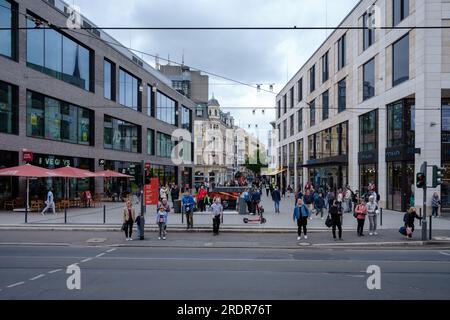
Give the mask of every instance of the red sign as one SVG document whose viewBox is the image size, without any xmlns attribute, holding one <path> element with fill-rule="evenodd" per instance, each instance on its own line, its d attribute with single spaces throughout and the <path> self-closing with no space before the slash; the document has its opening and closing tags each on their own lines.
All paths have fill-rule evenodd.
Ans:
<svg viewBox="0 0 450 320">
<path fill-rule="evenodd" d="M 23 161 L 26 162 L 32 162 L 33 160 L 33 152 L 29 151 L 23 151 Z"/>
<path fill-rule="evenodd" d="M 144 193 L 145 205 L 156 205 L 158 204 L 159 194 L 159 183 L 158 178 L 152 178 L 150 184 L 151 185 L 145 185 L 144 188 Z"/>
</svg>

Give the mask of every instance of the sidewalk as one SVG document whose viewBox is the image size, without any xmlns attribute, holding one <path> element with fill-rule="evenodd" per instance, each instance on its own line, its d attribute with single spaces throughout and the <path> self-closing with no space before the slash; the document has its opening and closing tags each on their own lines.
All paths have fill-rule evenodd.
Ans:
<svg viewBox="0 0 450 320">
<path fill-rule="evenodd" d="M 105 203 L 106 208 L 105 225 L 103 221 L 103 207 L 91 208 L 76 208 L 67 210 L 67 224 L 64 224 L 64 212 L 59 212 L 55 217 L 52 213 L 48 213 L 44 216 L 35 212 L 28 214 L 28 224 L 24 223 L 24 212 L 14 213 L 10 211 L 0 211 L 0 229 L 5 229 L 12 227 L 75 226 L 81 227 L 86 226 L 112 228 L 118 229 L 121 225 L 124 203 Z M 245 224 L 243 220 L 244 216 L 251 219 L 255 216 L 240 215 L 235 212 L 225 212 L 222 230 L 273 232 L 292 232 L 298 228 L 291 218 L 294 206 L 294 198 L 283 198 L 281 204 L 281 214 L 275 214 L 272 200 L 263 194 L 262 203 L 265 209 L 264 217 L 268 220 L 266 224 Z M 380 216 L 378 220 L 379 230 L 398 230 L 403 224 L 403 213 L 386 210 L 383 210 L 383 222 L 380 226 Z M 211 214 L 207 213 L 194 213 L 194 228 L 210 230 L 212 225 Z M 324 219 L 314 216 L 312 220 L 308 220 L 308 229 L 312 231 L 330 231 L 325 225 L 326 213 L 324 213 Z M 169 228 L 182 230 L 185 226 L 185 217 L 171 213 L 168 219 Z M 432 223 L 433 231 L 450 231 L 450 218 L 434 218 Z M 356 230 L 356 219 L 349 213 L 344 215 L 343 224 L 344 230 Z M 155 228 L 155 207 L 148 207 L 146 217 L 146 226 L 151 229 Z M 416 221 L 416 230 L 420 228 L 419 221 Z M 367 220 L 365 226 L 366 231 L 369 224 Z M 138 213 L 140 208 L 137 204 L 136 209 Z"/>
</svg>

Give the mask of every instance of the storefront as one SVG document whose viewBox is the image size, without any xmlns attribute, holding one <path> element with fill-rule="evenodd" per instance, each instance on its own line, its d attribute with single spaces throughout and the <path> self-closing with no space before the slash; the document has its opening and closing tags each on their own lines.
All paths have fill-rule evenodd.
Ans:
<svg viewBox="0 0 450 320">
<path fill-rule="evenodd" d="M 137 192 L 142 184 L 143 175 L 142 171 L 142 167 L 141 163 L 128 162 L 109 160 L 105 160 L 104 170 L 110 170 L 129 175 L 134 177 L 132 178 L 121 178 L 105 179 L 104 186 L 104 192 L 108 194 L 109 193 L 122 194 L 128 194 Z"/>
<path fill-rule="evenodd" d="M 304 184 L 303 173 L 304 155 L 303 148 L 303 139 L 302 139 L 298 141 L 297 142 L 297 169 L 296 167 L 297 173 L 297 189 L 300 188 L 304 189 L 303 188 Z"/>
<path fill-rule="evenodd" d="M 442 167 L 445 168 L 444 175 L 443 183 L 441 186 L 441 191 L 442 211 L 450 212 L 450 100 L 443 100 L 442 103 L 442 120 L 441 139 L 442 161 Z"/>
<path fill-rule="evenodd" d="M 295 185 L 295 142 L 293 142 L 289 144 L 289 156 L 288 160 L 289 176 L 287 183 L 287 186 L 291 186 L 293 189 Z"/>
<path fill-rule="evenodd" d="M 405 99 L 387 106 L 388 128 L 386 153 L 387 173 L 387 209 L 397 211 L 405 211 L 410 207 L 414 205 L 415 177 L 415 112 L 414 99 Z"/>
<path fill-rule="evenodd" d="M 77 179 L 53 178 L 41 178 L 39 179 L 34 179 L 30 180 L 30 197 L 41 199 L 45 199 L 48 189 L 52 188 L 55 199 L 63 199 L 65 195 L 65 181 L 69 181 L 69 197 L 71 198 L 79 196 L 83 192 L 89 190 L 93 193 L 95 190 L 95 178 Z M 69 166 L 85 170 L 94 171 L 94 159 L 74 157 L 70 157 L 55 155 L 40 154 L 34 153 L 32 164 L 41 167 L 51 169 L 55 169 L 67 166 Z"/>
<path fill-rule="evenodd" d="M 359 189 L 362 195 L 368 191 L 369 184 L 374 184 L 378 189 L 378 110 L 374 110 L 359 117 L 359 152 L 358 157 L 360 178 L 359 181 Z"/>
<path fill-rule="evenodd" d="M 168 185 L 172 183 L 178 184 L 178 168 L 173 166 L 157 165 L 151 165 L 151 177 L 154 178 L 158 178 L 159 180 L 160 185 Z"/>
<path fill-rule="evenodd" d="M 0 177 L 0 202 L 17 197 L 19 193 L 18 186 L 18 178 L 10 177 Z M 0 169 L 5 168 L 13 167 L 19 165 L 19 156 L 18 152 L 6 151 L 0 150 Z"/>
</svg>

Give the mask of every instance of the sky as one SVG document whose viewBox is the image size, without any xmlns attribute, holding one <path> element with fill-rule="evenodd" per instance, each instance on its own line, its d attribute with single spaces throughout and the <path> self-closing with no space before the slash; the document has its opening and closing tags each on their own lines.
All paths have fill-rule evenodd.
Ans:
<svg viewBox="0 0 450 320">
<path fill-rule="evenodd" d="M 275 30 L 221 31 L 208 30 L 204 31 L 180 30 L 175 31 L 161 30 L 107 30 L 108 33 L 125 45 L 147 53 L 159 55 L 161 64 L 165 64 L 164 58 L 181 63 L 184 52 L 184 64 L 190 66 L 253 85 L 262 84 L 262 89 L 269 91 L 269 85 L 274 83 L 274 93 L 236 84 L 219 78 L 210 77 L 210 96 L 214 95 L 225 112 L 230 112 L 236 119 L 235 123 L 258 136 L 267 146 L 267 132 L 271 129 L 270 122 L 275 120 L 275 101 L 276 95 L 330 34 L 332 30 L 293 30 L 279 31 Z M 200 27 L 223 26 L 337 26 L 357 3 L 358 0 L 229 0 L 224 1 L 202 0 L 65 0 L 68 4 L 78 6 L 83 15 L 100 27 L 134 26 L 139 27 L 169 27 L 196 26 Z M 154 67 L 155 58 L 140 56 Z M 263 113 L 261 108 L 270 108 Z"/>
</svg>

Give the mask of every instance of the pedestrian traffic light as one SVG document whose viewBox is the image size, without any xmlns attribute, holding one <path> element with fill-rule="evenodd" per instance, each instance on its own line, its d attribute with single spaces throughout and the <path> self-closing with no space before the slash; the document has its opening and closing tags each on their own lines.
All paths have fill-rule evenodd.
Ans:
<svg viewBox="0 0 450 320">
<path fill-rule="evenodd" d="M 151 181 L 150 168 L 145 168 L 145 185 L 149 185 Z"/>
<path fill-rule="evenodd" d="M 416 176 L 416 184 L 417 188 L 424 189 L 426 186 L 426 177 L 425 173 L 419 172 Z"/>
<path fill-rule="evenodd" d="M 433 188 L 438 187 L 436 186 L 442 185 L 443 181 L 443 178 L 444 168 L 441 168 L 437 166 L 433 166 Z"/>
</svg>

